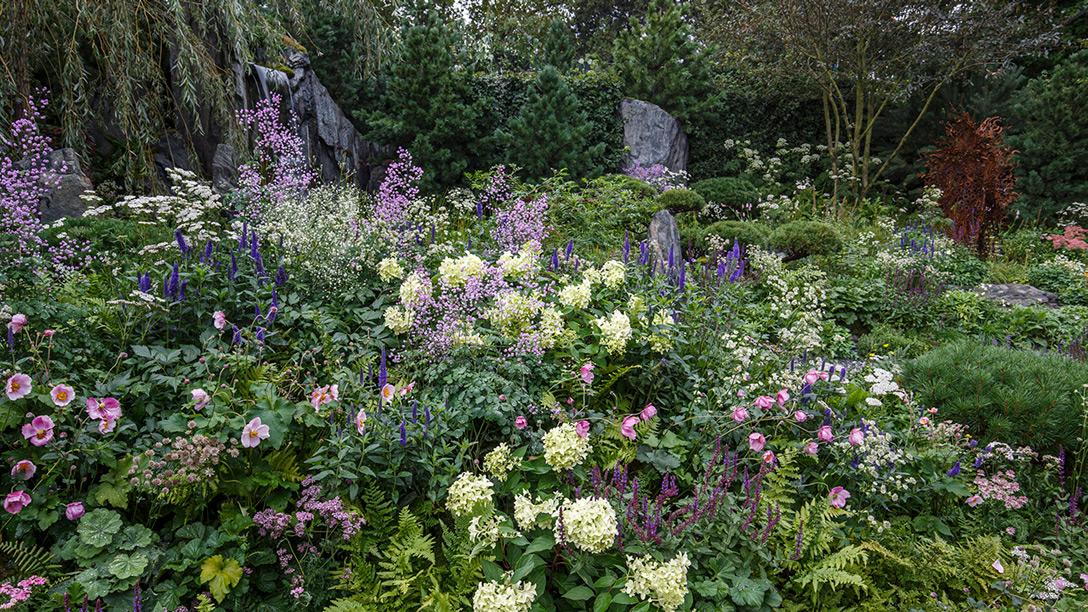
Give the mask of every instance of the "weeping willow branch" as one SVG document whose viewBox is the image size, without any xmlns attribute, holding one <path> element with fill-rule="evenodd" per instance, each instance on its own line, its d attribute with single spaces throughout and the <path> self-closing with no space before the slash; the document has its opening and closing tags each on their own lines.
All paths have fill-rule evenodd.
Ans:
<svg viewBox="0 0 1088 612">
<path fill-rule="evenodd" d="M 387 44 L 388 24 L 397 0 L 49 0 L 10 0 L 0 3 L 0 124 L 6 125 L 36 85 L 49 89 L 61 131 L 61 142 L 85 155 L 92 152 L 107 157 L 111 172 L 133 185 L 154 176 L 151 148 L 167 131 L 176 130 L 191 143 L 193 137 L 211 128 L 225 133 L 227 141 L 238 137 L 233 115 L 238 76 L 235 67 L 245 70 L 253 61 L 271 63 L 295 39 L 306 41 L 311 17 L 322 12 L 339 15 L 355 41 L 358 71 L 378 62 Z M 106 142 L 90 143 L 90 126 L 105 126 Z"/>
</svg>

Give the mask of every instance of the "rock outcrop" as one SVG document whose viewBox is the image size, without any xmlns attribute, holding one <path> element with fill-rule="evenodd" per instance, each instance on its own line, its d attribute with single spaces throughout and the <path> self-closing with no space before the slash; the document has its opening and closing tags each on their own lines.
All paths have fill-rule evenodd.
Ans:
<svg viewBox="0 0 1088 612">
<path fill-rule="evenodd" d="M 655 164 L 661 164 L 673 171 L 686 171 L 688 162 L 688 139 L 678 120 L 653 103 L 627 98 L 621 102 L 620 111 L 624 127 L 624 145 L 627 150 L 624 161 L 626 165 L 651 166 Z"/>
<path fill-rule="evenodd" d="M 1041 290 L 1030 285 L 1022 284 L 983 284 L 975 291 L 983 297 L 1000 303 L 1005 306 L 1037 306 L 1058 307 L 1058 297 L 1053 293 Z"/>
<path fill-rule="evenodd" d="M 48 188 L 40 204 L 42 222 L 50 223 L 64 217 L 81 216 L 86 206 L 79 196 L 85 191 L 93 189 L 92 181 L 83 173 L 76 151 L 69 148 L 54 150 L 50 155 L 50 165 L 57 170 L 46 178 Z"/>
<path fill-rule="evenodd" d="M 663 209 L 654 214 L 649 225 L 648 243 L 655 273 L 669 273 L 678 267 L 682 259 L 680 236 L 676 221 L 669 211 Z"/>
</svg>

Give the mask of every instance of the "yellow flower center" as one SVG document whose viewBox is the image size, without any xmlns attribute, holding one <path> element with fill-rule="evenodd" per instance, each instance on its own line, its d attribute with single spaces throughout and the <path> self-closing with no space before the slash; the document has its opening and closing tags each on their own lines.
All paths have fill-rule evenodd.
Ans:
<svg viewBox="0 0 1088 612">
<path fill-rule="evenodd" d="M 67 392 L 63 391 L 59 391 L 57 395 L 58 400 L 63 401 L 67 400 L 68 395 Z"/>
</svg>

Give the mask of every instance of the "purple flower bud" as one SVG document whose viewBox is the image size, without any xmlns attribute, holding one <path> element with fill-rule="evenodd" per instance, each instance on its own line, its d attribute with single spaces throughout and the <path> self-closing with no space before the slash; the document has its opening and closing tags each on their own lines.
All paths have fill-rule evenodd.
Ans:
<svg viewBox="0 0 1088 612">
<path fill-rule="evenodd" d="M 406 446 L 407 444 L 406 422 L 403 417 L 400 424 L 400 438 L 399 442 L 402 447 Z"/>
<path fill-rule="evenodd" d="M 574 246 L 573 239 L 570 239 L 565 249 L 565 260 L 568 262 L 572 254 Z"/>
<path fill-rule="evenodd" d="M 387 357 L 386 350 L 383 346 L 380 354 L 378 380 L 378 384 L 379 390 L 385 386 L 388 380 L 387 363 Z"/>
<path fill-rule="evenodd" d="M 948 471 L 947 474 L 950 477 L 955 477 L 960 473 L 961 469 L 961 465 L 959 461 L 956 461 Z"/>
<path fill-rule="evenodd" d="M 182 254 L 188 254 L 190 248 L 185 239 L 180 229 L 176 229 L 174 234 L 176 242 Z"/>
</svg>

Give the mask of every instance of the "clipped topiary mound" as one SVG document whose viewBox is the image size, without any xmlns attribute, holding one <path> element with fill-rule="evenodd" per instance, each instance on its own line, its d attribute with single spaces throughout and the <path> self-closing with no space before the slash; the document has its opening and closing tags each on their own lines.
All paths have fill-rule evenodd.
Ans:
<svg viewBox="0 0 1088 612">
<path fill-rule="evenodd" d="M 1075 450 L 1081 430 L 1082 385 L 1088 384 L 1088 366 L 1061 355 L 983 345 L 969 340 L 941 346 L 908 363 L 905 372 L 907 387 L 914 389 L 919 404 L 938 408 L 940 418 L 969 425 L 972 434 L 984 441 L 998 440 L 1014 446 L 1028 445 L 1040 452 L 1056 453 L 1059 446 Z"/>
<path fill-rule="evenodd" d="M 660 194 L 657 200 L 660 208 L 669 210 L 674 215 L 687 212 L 701 212 L 705 206 L 706 202 L 703 197 L 696 192 L 688 189 L 671 189 Z"/>
<path fill-rule="evenodd" d="M 703 233 L 704 239 L 714 235 L 729 242 L 736 240 L 745 245 L 758 245 L 762 246 L 768 244 L 771 232 L 767 226 L 761 223 L 749 221 L 719 221 L 704 228 Z"/>
<path fill-rule="evenodd" d="M 834 227 L 829 224 L 817 221 L 807 221 L 803 220 L 790 222 L 777 227 L 770 236 L 770 242 L 772 246 L 787 253 L 792 258 L 799 258 L 814 255 L 825 255 L 835 253 L 843 247 L 842 241 Z"/>
<path fill-rule="evenodd" d="M 755 185 L 745 178 L 737 177 L 717 177 L 699 181 L 691 185 L 691 189 L 699 194 L 704 198 L 708 205 L 723 213 L 727 212 L 733 216 L 738 216 L 745 211 L 746 205 L 751 205 L 758 201 L 762 195 Z"/>
</svg>

